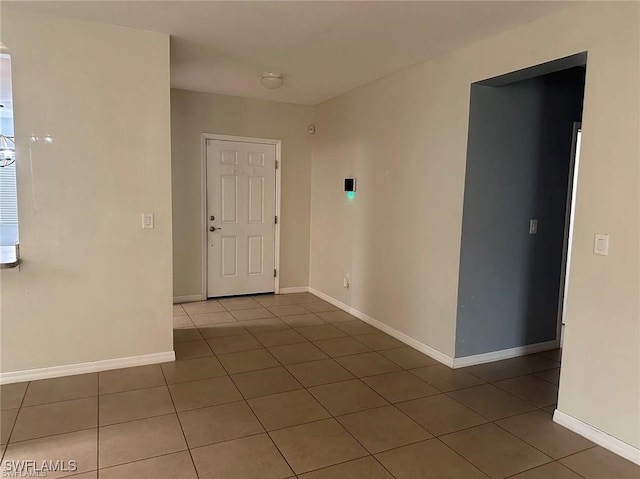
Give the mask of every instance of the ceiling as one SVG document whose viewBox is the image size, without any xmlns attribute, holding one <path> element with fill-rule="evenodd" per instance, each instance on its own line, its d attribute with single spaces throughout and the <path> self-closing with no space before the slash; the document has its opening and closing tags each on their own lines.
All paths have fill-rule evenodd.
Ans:
<svg viewBox="0 0 640 479">
<path fill-rule="evenodd" d="M 20 9 L 126 26 L 171 34 L 171 83 L 174 88 L 219 93 L 313 105 L 376 79 L 451 50 L 555 12 L 567 6 L 569 2 L 543 1 L 336 1 L 223 2 L 213 1 L 74 1 L 68 2 L 47 1 L 43 2 L 2 2 Z M 268 90 L 260 85 L 260 74 L 266 71 L 282 72 L 286 81 L 279 90 Z"/>
</svg>

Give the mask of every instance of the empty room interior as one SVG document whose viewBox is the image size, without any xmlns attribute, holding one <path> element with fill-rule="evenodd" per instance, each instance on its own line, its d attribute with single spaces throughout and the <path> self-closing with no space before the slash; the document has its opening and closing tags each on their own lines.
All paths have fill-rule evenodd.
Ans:
<svg viewBox="0 0 640 479">
<path fill-rule="evenodd" d="M 488 1 L 0 1 L 0 470 L 3 477 L 246 479 L 421 479 L 425 478 L 640 479 L 640 2 Z"/>
</svg>

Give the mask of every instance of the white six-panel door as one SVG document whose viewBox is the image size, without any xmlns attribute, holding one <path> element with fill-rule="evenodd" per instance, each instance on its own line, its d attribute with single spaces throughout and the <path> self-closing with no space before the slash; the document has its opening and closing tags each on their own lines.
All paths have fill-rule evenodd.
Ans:
<svg viewBox="0 0 640 479">
<path fill-rule="evenodd" d="M 274 292 L 276 188 L 275 173 L 276 145 L 270 144 L 208 139 L 207 144 L 207 256 L 208 268 L 207 296 L 213 297 L 268 292 Z"/>
</svg>

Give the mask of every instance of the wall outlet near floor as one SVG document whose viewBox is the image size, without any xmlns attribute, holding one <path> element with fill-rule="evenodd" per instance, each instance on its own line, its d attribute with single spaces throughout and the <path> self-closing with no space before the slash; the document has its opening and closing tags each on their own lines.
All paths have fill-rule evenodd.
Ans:
<svg viewBox="0 0 640 479">
<path fill-rule="evenodd" d="M 538 220 L 536 219 L 531 219 L 530 222 L 529 229 L 529 233 L 530 235 L 534 235 L 537 234 L 538 224 Z"/>
<path fill-rule="evenodd" d="M 343 280 L 343 287 L 345 288 L 349 288 L 350 286 L 351 281 L 351 277 L 350 273 L 346 273 Z"/>
</svg>

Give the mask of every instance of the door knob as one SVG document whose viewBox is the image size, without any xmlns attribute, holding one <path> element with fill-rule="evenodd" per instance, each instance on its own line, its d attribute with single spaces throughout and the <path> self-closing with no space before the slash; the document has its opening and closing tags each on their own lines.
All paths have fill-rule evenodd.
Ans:
<svg viewBox="0 0 640 479">
<path fill-rule="evenodd" d="M 209 229 L 209 231 L 214 232 L 217 230 L 221 230 L 223 228 L 217 228 L 214 226 L 210 226 Z"/>
</svg>

